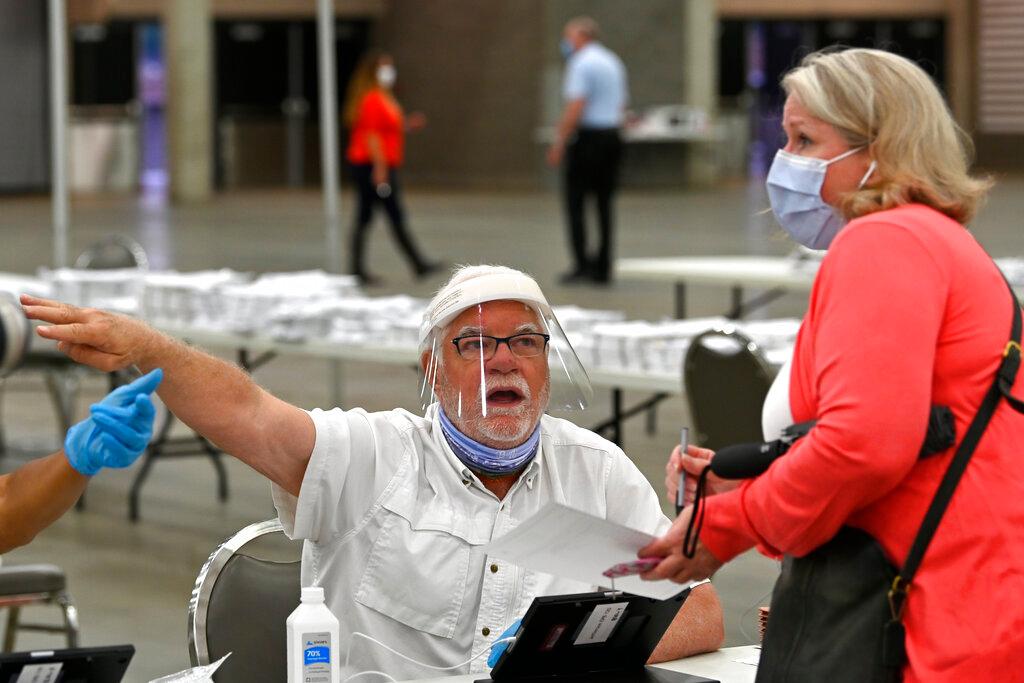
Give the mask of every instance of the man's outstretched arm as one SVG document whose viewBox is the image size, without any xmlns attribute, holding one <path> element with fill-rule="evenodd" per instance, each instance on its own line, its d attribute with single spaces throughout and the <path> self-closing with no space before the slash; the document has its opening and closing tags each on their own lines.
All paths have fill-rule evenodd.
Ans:
<svg viewBox="0 0 1024 683">
<path fill-rule="evenodd" d="M 133 318 L 93 309 L 81 308 L 54 301 L 23 295 L 21 299 L 27 317 L 51 324 L 37 329 L 40 336 L 57 341 L 59 349 L 76 361 L 104 371 L 111 371 L 135 365 L 144 372 L 157 367 L 164 368 L 165 380 L 157 393 L 178 419 L 292 494 L 297 496 L 315 440 L 315 431 L 312 421 L 304 411 L 277 398 L 262 389 L 241 369 L 172 338 Z"/>
</svg>

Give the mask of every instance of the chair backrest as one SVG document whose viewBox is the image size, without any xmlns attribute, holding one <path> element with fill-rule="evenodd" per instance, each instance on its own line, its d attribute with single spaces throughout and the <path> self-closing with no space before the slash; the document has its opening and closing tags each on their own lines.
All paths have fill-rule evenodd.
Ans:
<svg viewBox="0 0 1024 683">
<path fill-rule="evenodd" d="M 149 270 L 148 256 L 142 246 L 132 238 L 118 234 L 111 234 L 92 244 L 76 258 L 74 267 L 78 269 L 89 269 L 93 270 L 135 268 L 145 271 Z"/>
<path fill-rule="evenodd" d="M 275 519 L 249 525 L 220 545 L 211 555 L 197 577 L 189 605 L 188 620 L 189 653 L 193 666 L 210 664 L 229 652 L 233 653 L 214 675 L 218 683 L 277 682 L 286 680 L 286 619 L 300 602 L 300 542 L 287 541 L 279 521 Z M 284 555 L 286 559 L 257 557 L 258 552 L 266 552 L 268 545 L 285 545 L 284 552 L 279 549 L 271 555 Z"/>
<path fill-rule="evenodd" d="M 696 433 L 694 442 L 705 447 L 716 449 L 730 444 L 762 440 L 762 407 L 774 374 L 762 351 L 746 336 L 730 327 L 708 330 L 696 336 L 688 347 L 683 366 L 683 383 L 690 409 L 690 416 Z"/>
</svg>

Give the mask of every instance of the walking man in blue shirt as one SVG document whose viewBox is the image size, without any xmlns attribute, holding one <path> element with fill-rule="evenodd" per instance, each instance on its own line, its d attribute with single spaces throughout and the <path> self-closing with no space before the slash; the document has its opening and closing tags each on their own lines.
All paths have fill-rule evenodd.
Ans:
<svg viewBox="0 0 1024 683">
<path fill-rule="evenodd" d="M 563 87 L 564 109 L 557 127 L 556 137 L 548 151 L 547 160 L 550 166 L 565 165 L 565 195 L 570 241 L 574 261 L 572 269 L 561 277 L 564 284 L 575 284 L 587 282 L 606 283 L 610 281 L 613 222 L 612 196 L 616 188 L 622 149 L 620 134 L 628 97 L 625 67 L 617 55 L 600 43 L 597 23 L 590 17 L 577 17 L 566 23 L 560 47 L 567 61 Z M 599 222 L 599 244 L 595 256 L 588 251 L 584 209 L 585 199 L 589 194 L 596 198 Z"/>
</svg>

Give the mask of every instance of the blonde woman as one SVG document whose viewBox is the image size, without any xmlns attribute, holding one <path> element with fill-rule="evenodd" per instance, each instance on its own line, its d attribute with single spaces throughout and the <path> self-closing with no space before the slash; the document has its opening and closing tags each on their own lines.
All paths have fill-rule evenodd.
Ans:
<svg viewBox="0 0 1024 683">
<path fill-rule="evenodd" d="M 696 546 L 680 552 L 694 507 L 685 509 L 668 534 L 640 552 L 666 557 L 646 578 L 698 579 L 751 547 L 786 558 L 773 600 L 758 681 L 795 680 L 1008 680 L 1024 647 L 1024 482 L 1021 460 L 1024 418 L 997 390 L 995 409 L 956 486 L 910 585 L 898 584 L 894 615 L 886 598 L 897 570 L 905 573 L 908 554 L 945 473 L 992 385 L 1011 336 L 1011 323 L 1020 309 L 994 263 L 967 229 L 991 183 L 968 174 L 970 146 L 927 74 L 909 60 L 883 51 L 852 49 L 812 54 L 784 78 L 786 147 L 778 153 L 767 179 L 768 198 L 781 225 L 798 243 L 828 251 L 816 279 L 791 364 L 782 370 L 765 403 L 765 440 L 777 439 L 785 426 L 815 420 L 814 427 L 761 475 L 740 484 L 711 477 Z M 948 406 L 954 419 L 956 444 L 928 457 L 920 456 L 933 406 Z M 713 453 L 691 448 L 684 458 L 675 452 L 667 470 L 700 474 Z M 871 627 L 859 635 L 852 621 L 866 614 L 896 626 Z M 857 574 L 873 552 L 881 569 L 869 581 Z M 813 615 L 828 605 L 835 609 L 825 621 L 815 623 Z M 1006 389 L 1022 394 L 1020 377 Z M 857 655 L 838 656 L 852 642 Z M 863 583 L 872 595 L 856 592 Z"/>
<path fill-rule="evenodd" d="M 440 269 L 440 264 L 428 261 L 422 255 L 408 231 L 401 199 L 398 171 L 404 159 L 404 137 L 406 129 L 416 130 L 425 126 L 426 120 L 421 112 L 405 116 L 392 91 L 397 75 L 393 59 L 385 53 L 369 52 L 361 61 L 354 73 L 349 86 L 344 108 L 344 118 L 351 134 L 346 156 L 351 166 L 358 199 L 350 251 L 350 270 L 366 285 L 379 284 L 379 279 L 366 270 L 364 257 L 366 236 L 376 204 L 382 204 L 388 216 L 394 236 L 417 276 L 422 277 Z"/>
</svg>

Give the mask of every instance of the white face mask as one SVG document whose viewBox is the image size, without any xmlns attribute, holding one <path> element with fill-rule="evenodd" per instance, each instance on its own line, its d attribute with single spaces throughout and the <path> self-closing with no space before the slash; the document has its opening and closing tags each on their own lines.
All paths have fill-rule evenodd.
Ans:
<svg viewBox="0 0 1024 683">
<path fill-rule="evenodd" d="M 383 64 L 378 66 L 376 72 L 376 78 L 379 85 L 386 88 L 390 88 L 394 85 L 397 75 L 396 68 L 390 64 Z"/>
<path fill-rule="evenodd" d="M 821 190 L 828 166 L 861 150 L 864 147 L 856 147 L 829 160 L 802 156 L 779 150 L 776 155 L 766 180 L 766 186 L 771 207 L 778 221 L 794 240 L 811 249 L 826 249 L 846 222 L 821 198 Z M 856 189 L 861 189 L 877 166 L 873 160 Z"/>
</svg>

